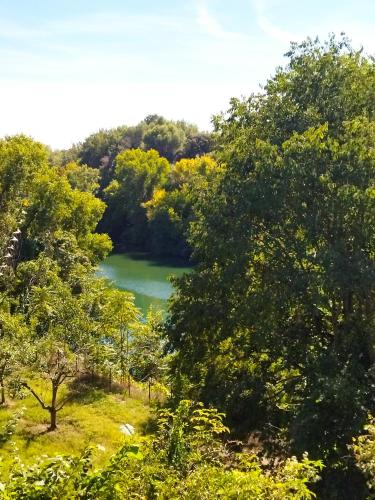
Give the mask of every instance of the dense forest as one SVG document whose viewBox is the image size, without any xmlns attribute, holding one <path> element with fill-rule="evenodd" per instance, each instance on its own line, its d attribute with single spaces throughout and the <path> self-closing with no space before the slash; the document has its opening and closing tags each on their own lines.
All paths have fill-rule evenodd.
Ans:
<svg viewBox="0 0 375 500">
<path fill-rule="evenodd" d="M 97 182 L 96 195 L 106 203 L 107 207 L 98 226 L 98 231 L 109 234 L 116 247 L 123 250 L 139 250 L 148 251 L 155 255 L 174 256 L 186 259 L 191 255 L 191 248 L 187 241 L 188 228 L 193 216 L 194 193 L 212 180 L 219 168 L 211 153 L 214 146 L 213 134 L 199 131 L 196 126 L 182 121 L 173 122 L 157 115 L 149 115 L 142 122 L 135 126 L 124 126 L 109 130 L 102 130 L 89 136 L 86 140 L 68 150 L 51 152 L 51 163 L 74 171 L 76 164 L 87 167 L 80 177 L 85 177 L 87 182 Z"/>
<path fill-rule="evenodd" d="M 373 499 L 375 484 L 375 279 L 375 59 L 352 48 L 348 39 L 331 36 L 326 43 L 311 39 L 291 45 L 286 66 L 278 68 L 259 93 L 243 99 L 232 99 L 229 110 L 213 118 L 214 132 L 201 132 L 192 124 L 151 115 L 137 125 L 99 131 L 68 150 L 54 151 L 23 135 L 0 139 L 0 488 L 0 499 L 140 498 L 233 499 Z M 136 248 L 157 255 L 178 256 L 195 262 L 193 271 L 174 281 L 175 290 L 166 317 L 154 309 L 143 319 L 130 293 L 115 289 L 95 274 L 98 265 L 114 248 L 117 252 Z M 64 441 L 76 444 L 69 454 Z"/>
</svg>

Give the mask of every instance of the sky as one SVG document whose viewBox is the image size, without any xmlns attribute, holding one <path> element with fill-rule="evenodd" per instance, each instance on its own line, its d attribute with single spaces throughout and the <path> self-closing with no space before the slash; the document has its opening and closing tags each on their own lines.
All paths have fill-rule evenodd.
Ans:
<svg viewBox="0 0 375 500">
<path fill-rule="evenodd" d="M 351 38 L 355 47 L 363 46 L 366 53 L 375 54 L 374 22 L 375 18 L 375 2 L 371 0 L 195 0 L 174 1 L 168 0 L 0 0 L 0 136 L 24 133 L 54 148 L 66 148 L 102 128 L 136 124 L 149 114 L 159 113 L 169 119 L 183 119 L 195 123 L 203 130 L 210 130 L 212 116 L 228 109 L 230 98 L 245 96 L 258 91 L 278 66 L 286 64 L 285 54 L 291 41 L 301 41 L 308 36 L 326 39 L 330 32 L 339 33 L 343 31 Z"/>
</svg>

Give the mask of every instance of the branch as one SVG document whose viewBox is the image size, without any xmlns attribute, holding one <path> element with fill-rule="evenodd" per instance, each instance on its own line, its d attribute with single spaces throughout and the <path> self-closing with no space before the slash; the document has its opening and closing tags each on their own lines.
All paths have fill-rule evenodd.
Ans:
<svg viewBox="0 0 375 500">
<path fill-rule="evenodd" d="M 22 386 L 28 389 L 31 393 L 37 400 L 41 406 L 44 410 L 50 410 L 50 406 L 46 405 L 36 392 L 25 382 L 22 382 Z"/>
<path fill-rule="evenodd" d="M 75 394 L 73 393 L 68 396 L 60 403 L 56 406 L 56 410 L 57 412 L 61 410 L 62 410 L 66 403 L 74 398 Z"/>
</svg>

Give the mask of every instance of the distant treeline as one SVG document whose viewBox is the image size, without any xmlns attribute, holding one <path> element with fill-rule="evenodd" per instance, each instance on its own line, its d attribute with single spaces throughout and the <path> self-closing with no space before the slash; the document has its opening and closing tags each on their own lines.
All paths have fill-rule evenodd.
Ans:
<svg viewBox="0 0 375 500">
<path fill-rule="evenodd" d="M 97 183 L 97 195 L 107 203 L 107 209 L 98 227 L 99 232 L 107 232 L 118 247 L 122 249 L 135 248 L 150 251 L 155 254 L 188 257 L 191 251 L 186 237 L 188 224 L 193 218 L 192 204 L 195 192 L 211 179 L 216 169 L 216 164 L 210 155 L 214 146 L 213 134 L 199 131 L 197 126 L 183 121 L 170 121 L 159 115 L 149 115 L 136 126 L 122 126 L 107 130 L 100 130 L 67 150 L 55 151 L 50 155 L 52 163 L 66 169 L 77 172 L 74 163 L 81 165 L 79 177 L 84 176 L 92 182 Z M 81 169 L 83 165 L 90 167 Z"/>
</svg>

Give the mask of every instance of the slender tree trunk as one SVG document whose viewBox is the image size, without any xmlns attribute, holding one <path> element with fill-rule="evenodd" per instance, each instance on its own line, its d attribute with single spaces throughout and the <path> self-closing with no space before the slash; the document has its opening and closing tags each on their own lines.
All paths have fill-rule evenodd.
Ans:
<svg viewBox="0 0 375 500">
<path fill-rule="evenodd" d="M 151 381 L 149 377 L 148 382 L 148 401 L 150 405 L 151 399 Z"/>
<path fill-rule="evenodd" d="M 50 415 L 50 425 L 49 430 L 52 431 L 56 429 L 57 427 L 56 419 L 57 415 L 57 411 L 56 407 L 57 397 L 58 386 L 56 383 L 52 382 L 52 396 L 51 405 L 49 409 Z"/>
<path fill-rule="evenodd" d="M 374 313 L 374 301 L 373 296 L 369 295 L 370 296 L 365 297 L 364 302 L 365 315 L 367 324 L 370 325 L 373 323 Z M 375 333 L 372 328 L 369 328 L 367 332 L 367 348 L 370 361 L 373 365 L 375 362 Z"/>
<path fill-rule="evenodd" d="M 57 429 L 57 413 L 56 409 L 51 407 L 50 410 L 50 424 L 49 431 L 53 431 Z"/>
<path fill-rule="evenodd" d="M 349 321 L 353 312 L 353 292 L 349 290 L 348 290 L 344 292 L 343 299 L 343 312 L 345 320 L 347 323 Z"/>
<path fill-rule="evenodd" d="M 0 384 L 0 404 L 3 405 L 4 405 L 6 401 L 5 396 L 5 390 L 4 381 L 5 380 L 1 379 Z"/>
</svg>

